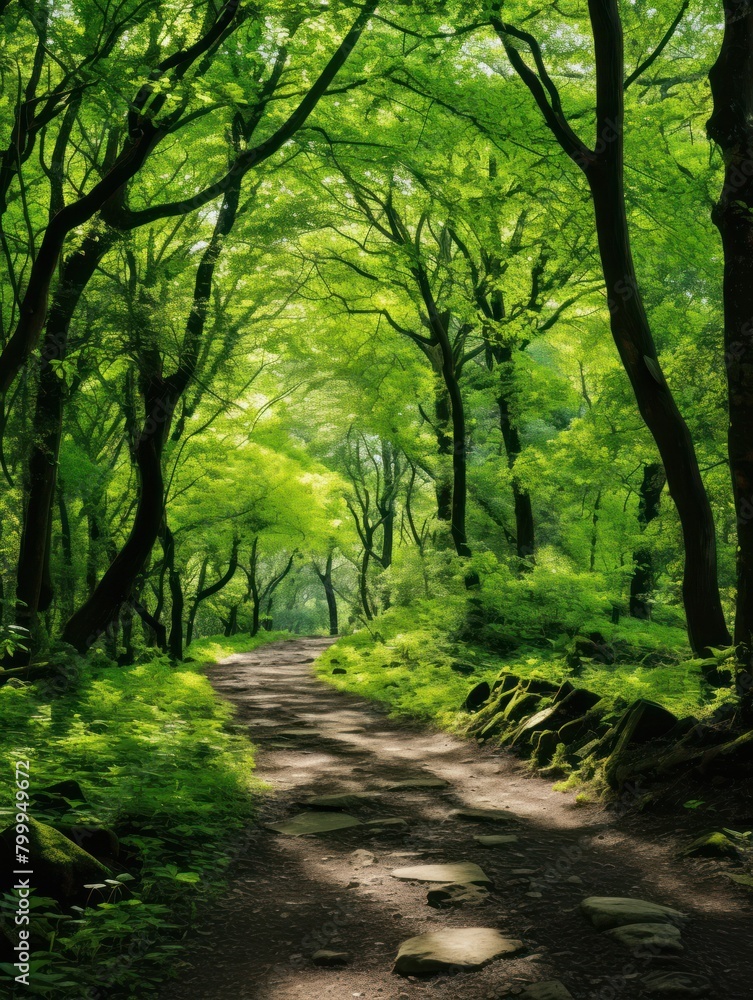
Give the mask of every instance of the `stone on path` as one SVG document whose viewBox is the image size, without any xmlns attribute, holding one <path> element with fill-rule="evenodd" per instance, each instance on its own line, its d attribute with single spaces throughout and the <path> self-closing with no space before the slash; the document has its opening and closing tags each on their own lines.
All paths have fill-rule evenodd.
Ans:
<svg viewBox="0 0 753 1000">
<path fill-rule="evenodd" d="M 447 782 L 440 778 L 430 776 L 426 777 L 419 776 L 411 779 L 405 779 L 388 786 L 388 791 L 415 790 L 424 789 L 443 788 L 447 787 Z"/>
<path fill-rule="evenodd" d="M 508 810 L 489 808 L 463 808 L 453 810 L 450 814 L 450 818 L 478 822 L 515 822 L 517 817 Z"/>
<path fill-rule="evenodd" d="M 739 852 L 735 844 L 723 832 L 714 832 L 702 836 L 692 842 L 681 854 L 686 857 L 724 857 L 735 858 L 739 856 Z"/>
<path fill-rule="evenodd" d="M 363 849 L 358 849 L 350 853 L 350 857 L 353 859 L 354 863 L 362 867 L 371 866 L 375 861 L 375 855 L 370 851 Z"/>
<path fill-rule="evenodd" d="M 467 905 L 474 906 L 482 905 L 487 901 L 489 894 L 487 889 L 483 886 L 470 883 L 452 883 L 431 889 L 427 894 L 427 904 L 435 908 L 456 907 Z"/>
<path fill-rule="evenodd" d="M 473 839 L 482 846 L 489 847 L 494 847 L 508 845 L 518 843 L 518 837 L 514 835 L 475 835 Z"/>
<path fill-rule="evenodd" d="M 492 884 L 490 880 L 478 865 L 467 861 L 463 862 L 413 866 L 395 869 L 390 874 L 397 879 L 446 883 L 481 883 Z"/>
<path fill-rule="evenodd" d="M 394 971 L 403 975 L 419 975 L 451 970 L 470 970 L 477 969 L 502 956 L 515 954 L 523 948 L 522 941 L 503 936 L 498 930 L 491 928 L 452 928 L 426 933 L 406 940 L 399 948 Z"/>
<path fill-rule="evenodd" d="M 316 952 L 312 955 L 312 961 L 315 965 L 323 967 L 332 967 L 346 965 L 349 960 L 349 954 L 345 952 L 337 952 L 323 949 Z"/>
<path fill-rule="evenodd" d="M 671 923 L 635 923 L 606 930 L 606 935 L 613 938 L 626 947 L 632 950 L 643 947 L 655 948 L 665 951 L 679 952 L 683 950 L 680 929 Z"/>
<path fill-rule="evenodd" d="M 361 825 L 360 821 L 354 817 L 346 814 L 322 811 L 305 812 L 278 823 L 266 824 L 266 828 L 279 833 L 290 836 L 299 836 L 329 832 Z"/>
<path fill-rule="evenodd" d="M 618 897 L 588 897 L 581 902 L 580 906 L 583 913 L 598 930 L 603 930 L 638 923 L 678 923 L 687 919 L 686 915 L 669 907 L 638 899 Z"/>
<path fill-rule="evenodd" d="M 675 997 L 684 998 L 695 997 L 699 998 L 709 996 L 711 989 L 711 984 L 700 976 L 679 972 L 663 972 L 653 974 L 644 978 L 643 983 L 649 994 L 656 997 Z"/>
<path fill-rule="evenodd" d="M 357 807 L 375 801 L 378 797 L 378 793 L 366 792 L 345 792 L 319 795 L 308 799 L 303 803 L 307 808 L 323 810 L 337 810 Z"/>
<path fill-rule="evenodd" d="M 573 1000 L 572 995 L 564 985 L 558 980 L 552 980 L 550 981 L 544 981 L 527 986 L 521 995 L 522 1000 Z"/>
<path fill-rule="evenodd" d="M 281 730 L 274 733 L 275 737 L 288 737 L 293 738 L 310 736 L 314 737 L 318 737 L 322 734 L 318 730 L 312 729 L 306 729 L 301 728 L 297 729 L 291 729 Z"/>
</svg>

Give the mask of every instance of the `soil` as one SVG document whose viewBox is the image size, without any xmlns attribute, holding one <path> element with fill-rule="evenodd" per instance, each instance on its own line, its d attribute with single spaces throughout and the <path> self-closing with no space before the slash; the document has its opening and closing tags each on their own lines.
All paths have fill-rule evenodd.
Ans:
<svg viewBox="0 0 753 1000">
<path fill-rule="evenodd" d="M 256 822 L 234 844 L 229 885 L 222 899 L 203 915 L 163 1000 L 351 1000 L 408 1000 L 425 996 L 445 1000 L 487 1000 L 519 994 L 528 983 L 560 979 L 577 1000 L 637 1000 L 648 996 L 642 979 L 649 974 L 674 970 L 696 974 L 711 982 L 711 1000 L 749 1000 L 753 994 L 753 956 L 749 944 L 753 891 L 735 885 L 726 875 L 748 870 L 740 861 L 678 858 L 678 853 L 696 834 L 718 828 L 696 810 L 666 807 L 648 814 L 639 810 L 643 792 L 629 791 L 609 808 L 594 804 L 576 805 L 574 793 L 560 793 L 510 753 L 387 716 L 384 707 L 338 692 L 315 678 L 310 665 L 331 640 L 303 638 L 232 656 L 209 674 L 217 691 L 235 705 L 238 719 L 258 748 L 257 775 L 272 788 L 263 798 Z M 520 956 L 498 960 L 477 971 L 407 979 L 391 972 L 400 942 L 435 929 L 476 926 L 496 928 L 526 944 Z M 633 896 L 677 908 L 691 917 L 682 933 L 684 952 L 671 956 L 635 954 L 591 927 L 578 910 L 581 899 L 590 896 Z M 436 909 L 426 904 L 430 884 L 397 880 L 389 873 L 400 866 L 475 861 L 494 883 L 483 905 Z M 289 838 L 264 827 L 302 812 L 302 801 L 316 794 L 375 790 L 382 795 L 346 810 L 363 822 L 404 816 L 407 826 L 362 826 L 315 835 Z M 474 822 L 450 816 L 455 808 L 505 809 L 510 821 Z M 444 778 L 447 787 L 388 791 L 388 786 L 418 776 Z M 321 969 L 311 959 L 320 948 L 349 954 L 347 966 Z M 514 833 L 518 843 L 482 847 L 473 836 Z"/>
</svg>

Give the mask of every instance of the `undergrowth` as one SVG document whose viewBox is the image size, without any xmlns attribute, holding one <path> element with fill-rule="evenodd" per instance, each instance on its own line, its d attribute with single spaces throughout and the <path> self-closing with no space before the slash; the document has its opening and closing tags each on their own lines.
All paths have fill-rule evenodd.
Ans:
<svg viewBox="0 0 753 1000">
<path fill-rule="evenodd" d="M 31 793 L 63 780 L 77 780 L 86 799 L 69 799 L 54 808 L 32 803 L 31 814 L 39 821 L 55 824 L 105 825 L 118 833 L 122 850 L 113 876 L 126 872 L 125 887 L 108 885 L 91 892 L 90 905 L 82 909 L 62 909 L 50 899 L 34 898 L 33 942 L 30 987 L 18 986 L 13 996 L 59 997 L 75 986 L 77 1000 L 155 996 L 173 966 L 200 900 L 217 891 L 228 877 L 229 847 L 234 835 L 253 815 L 255 790 L 253 746 L 231 728 L 231 708 L 215 695 L 199 664 L 282 637 L 277 633 L 264 633 L 254 639 L 213 637 L 195 642 L 189 652 L 195 661 L 174 666 L 163 656 L 129 667 L 116 667 L 97 654 L 77 661 L 75 675 L 67 690 L 51 692 L 44 684 L 0 687 L 0 766 L 4 775 L 0 791 L 0 828 L 12 823 L 14 761 L 31 760 Z M 5 935 L 13 943 L 17 936 L 11 918 L 16 899 L 6 895 L 3 916 Z M 6 963 L 2 972 L 12 978 L 18 971 Z"/>
</svg>

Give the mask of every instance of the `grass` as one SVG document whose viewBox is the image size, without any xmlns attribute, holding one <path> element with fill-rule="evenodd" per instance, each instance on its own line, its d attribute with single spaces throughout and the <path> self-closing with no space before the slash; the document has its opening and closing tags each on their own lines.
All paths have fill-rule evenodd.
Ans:
<svg viewBox="0 0 753 1000">
<path fill-rule="evenodd" d="M 388 705 L 395 714 L 422 719 L 453 731 L 462 728 L 468 717 L 461 709 L 469 690 L 480 681 L 492 682 L 504 669 L 525 678 L 536 677 L 560 683 L 567 680 L 607 697 L 629 703 L 641 697 L 660 703 L 679 716 L 708 714 L 731 695 L 727 692 L 711 693 L 702 682 L 700 661 L 691 660 L 684 631 L 675 627 L 631 620 L 612 627 L 606 620 L 589 623 L 582 631 L 597 630 L 631 656 L 632 662 L 584 664 L 575 674 L 564 653 L 572 638 L 566 636 L 519 648 L 507 654 L 496 654 L 482 644 L 457 640 L 463 633 L 466 605 L 464 599 L 450 597 L 438 602 L 427 601 L 388 611 L 367 629 L 342 638 L 317 661 L 318 676 L 339 689 L 357 693 Z M 458 665 L 473 666 L 472 674 L 457 673 Z M 334 667 L 345 668 L 346 674 L 332 674 Z"/>
<path fill-rule="evenodd" d="M 52 692 L 42 683 L 22 687 L 0 686 L 0 826 L 10 825 L 12 817 L 14 761 L 28 758 L 31 763 L 31 792 L 68 778 L 80 782 L 86 801 L 73 800 L 53 810 L 32 805 L 32 815 L 41 822 L 106 825 L 119 833 L 124 867 L 135 876 L 125 887 L 92 891 L 94 905 L 81 911 L 62 911 L 52 900 L 35 900 L 31 987 L 18 987 L 18 996 L 56 997 L 74 987 L 78 1000 L 100 1000 L 103 996 L 137 998 L 155 995 L 181 948 L 180 940 L 190 926 L 199 901 L 219 890 L 227 878 L 228 848 L 236 832 L 251 820 L 257 791 L 252 744 L 230 726 L 232 709 L 215 695 L 198 661 L 175 666 L 162 656 L 131 667 L 117 668 L 96 655 L 75 662 L 65 689 Z M 210 638 L 193 643 L 191 656 L 203 662 L 281 638 L 281 634 L 265 633 L 258 637 Z M 15 909 L 15 898 L 6 897 L 2 923 L 12 943 L 17 939 L 8 908 Z M 5 965 L 0 973 L 16 975 L 12 965 Z"/>
</svg>

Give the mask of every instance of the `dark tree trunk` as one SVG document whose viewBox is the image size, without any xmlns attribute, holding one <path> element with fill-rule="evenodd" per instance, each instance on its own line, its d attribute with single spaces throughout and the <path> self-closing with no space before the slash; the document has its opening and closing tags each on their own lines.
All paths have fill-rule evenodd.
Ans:
<svg viewBox="0 0 753 1000">
<path fill-rule="evenodd" d="M 133 608 L 140 616 L 144 624 L 153 634 L 157 646 L 161 652 L 167 652 L 167 632 L 165 626 L 160 622 L 156 616 L 151 615 L 143 604 L 138 600 L 133 601 Z"/>
<path fill-rule="evenodd" d="M 171 599 L 170 628 L 168 643 L 168 651 L 172 659 L 179 661 L 183 658 L 183 620 L 184 600 L 180 576 L 176 566 L 175 539 L 168 525 L 164 522 L 162 530 L 162 541 L 164 556 L 164 565 L 166 569 Z"/>
<path fill-rule="evenodd" d="M 691 436 L 663 375 L 637 281 L 631 248 L 624 192 L 624 97 L 625 75 L 623 31 L 617 0 L 588 0 L 594 43 L 596 67 L 596 146 L 590 150 L 571 129 L 562 111 L 559 94 L 551 80 L 543 82 L 514 46 L 507 26 L 494 14 L 491 19 L 514 66 L 533 94 L 549 127 L 565 151 L 585 173 L 592 195 L 600 255 L 607 293 L 612 333 L 621 359 L 630 380 L 642 418 L 656 441 L 682 528 L 685 551 L 683 595 L 691 647 L 700 655 L 711 647 L 725 647 L 731 643 L 722 608 L 717 579 L 716 536 L 711 508 L 703 483 Z"/>
<path fill-rule="evenodd" d="M 224 633 L 225 637 L 231 637 L 238 633 L 238 605 L 233 605 L 230 610 L 226 624 Z"/>
<path fill-rule="evenodd" d="M 590 545 L 589 570 L 591 573 L 595 572 L 596 560 L 596 554 L 598 538 L 598 525 L 602 494 L 601 490 L 599 490 L 596 497 L 592 514 L 592 524 Z"/>
<path fill-rule="evenodd" d="M 437 516 L 439 521 L 451 523 L 452 517 L 452 478 L 445 473 L 444 464 L 450 460 L 452 455 L 452 435 L 448 432 L 451 416 L 449 397 L 443 384 L 438 381 L 435 398 L 435 415 L 436 421 L 435 430 L 437 441 L 438 453 L 440 457 L 440 471 L 435 483 L 435 491 L 437 502 Z"/>
<path fill-rule="evenodd" d="M 59 479 L 57 490 L 58 507 L 61 529 L 62 567 L 60 593 L 60 611 L 62 616 L 65 621 L 73 612 L 75 596 L 75 576 L 73 560 L 73 549 L 71 529 L 63 483 Z"/>
<path fill-rule="evenodd" d="M 29 466 L 28 491 L 17 571 L 18 624 L 33 631 L 37 612 L 48 609 L 52 599 L 52 588 L 49 571 L 51 526 L 66 387 L 58 365 L 66 358 L 70 323 L 83 290 L 114 240 L 111 235 L 101 237 L 95 234 L 85 238 L 77 251 L 65 260 L 61 281 L 50 311 L 41 352 L 32 448 Z"/>
<path fill-rule="evenodd" d="M 333 552 L 329 552 L 323 573 L 315 563 L 314 566 L 315 570 L 324 588 L 328 608 L 329 618 L 329 632 L 331 636 L 335 636 L 339 634 L 338 612 L 337 599 L 333 585 L 332 576 Z"/>
<path fill-rule="evenodd" d="M 633 554 L 635 569 L 631 580 L 629 610 L 632 617 L 648 620 L 651 616 L 651 600 L 655 584 L 654 575 L 654 562 L 653 553 L 650 547 L 642 545 Z M 638 519 L 641 532 L 659 515 L 661 494 L 666 482 L 663 466 L 659 463 L 649 463 L 644 466 L 643 477 L 639 497 Z"/>
<path fill-rule="evenodd" d="M 601 144 L 583 165 L 593 198 L 600 255 L 605 279 L 614 340 L 636 396 L 638 408 L 659 449 L 671 495 L 677 508 L 682 528 L 686 556 L 683 583 L 683 594 L 691 645 L 698 654 L 730 643 L 718 587 L 715 527 L 711 507 L 703 483 L 692 439 L 659 365 L 656 348 L 639 290 L 631 249 L 624 190 L 624 56 L 622 27 L 616 0 L 589 0 L 595 45 L 597 74 L 597 119 Z"/>
<path fill-rule="evenodd" d="M 140 477 L 140 493 L 134 520 L 128 539 L 105 573 L 91 596 L 69 620 L 63 632 L 63 640 L 84 652 L 104 632 L 108 625 L 117 615 L 123 603 L 129 599 L 135 581 L 142 572 L 159 533 L 163 518 L 164 489 L 161 463 L 162 441 L 162 430 L 166 421 L 164 383 L 163 379 L 152 379 L 145 392 L 146 419 L 134 445 L 134 458 Z"/>
<path fill-rule="evenodd" d="M 516 529 L 516 551 L 524 566 L 532 566 L 535 555 L 535 532 L 532 505 L 529 492 L 521 487 L 514 468 L 522 450 L 519 429 L 513 415 L 513 409 L 511 405 L 512 353 L 509 348 L 498 348 L 495 352 L 500 381 L 497 402 L 500 418 L 500 427 L 506 451 L 507 462 L 512 478 L 512 488 Z"/>
<path fill-rule="evenodd" d="M 708 136 L 721 147 L 725 162 L 724 186 L 713 212 L 713 220 L 720 231 L 724 252 L 724 274 L 725 356 L 729 395 L 728 451 L 737 519 L 737 592 L 734 641 L 747 668 L 751 668 L 753 657 L 753 444 L 753 196 L 753 9 L 737 0 L 724 0 L 725 28 L 721 52 L 709 75 L 714 102 L 714 112 L 708 124 Z"/>
</svg>

